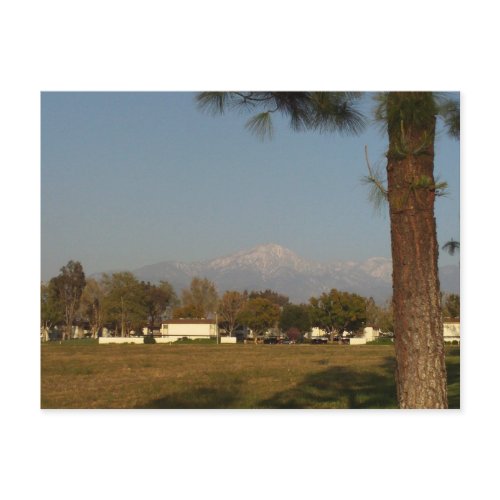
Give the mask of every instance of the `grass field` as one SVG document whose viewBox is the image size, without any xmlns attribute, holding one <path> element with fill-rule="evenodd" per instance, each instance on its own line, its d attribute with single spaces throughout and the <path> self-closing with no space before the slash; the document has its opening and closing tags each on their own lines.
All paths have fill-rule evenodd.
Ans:
<svg viewBox="0 0 500 500">
<path fill-rule="evenodd" d="M 397 408 L 394 378 L 394 349 L 392 345 L 354 346 L 321 345 L 99 345 L 92 341 L 70 341 L 62 344 L 50 343 L 41 345 L 41 408 L 242 408 Z M 447 347 L 447 360 L 450 408 L 460 408 L 460 347 Z"/>
</svg>

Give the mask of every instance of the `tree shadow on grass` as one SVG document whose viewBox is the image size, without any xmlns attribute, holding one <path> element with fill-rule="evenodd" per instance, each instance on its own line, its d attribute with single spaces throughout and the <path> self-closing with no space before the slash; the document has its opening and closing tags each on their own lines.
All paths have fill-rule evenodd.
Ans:
<svg viewBox="0 0 500 500">
<path fill-rule="evenodd" d="M 219 409 L 236 408 L 235 404 L 240 395 L 240 381 L 236 379 L 229 381 L 226 378 L 223 383 L 219 386 L 215 383 L 211 385 L 200 386 L 166 395 L 166 396 L 150 401 L 143 405 L 139 405 L 135 408 L 148 409 Z"/>
<path fill-rule="evenodd" d="M 323 371 L 309 375 L 295 388 L 275 394 L 272 398 L 264 400 L 259 403 L 259 408 L 294 409 L 317 408 L 376 409 L 397 408 L 396 388 L 394 378 L 395 363 L 393 358 L 387 358 L 382 367 L 382 373 L 374 373 L 370 371 L 359 371 L 355 369 L 344 367 L 331 367 Z"/>
<path fill-rule="evenodd" d="M 451 409 L 460 409 L 460 361 L 459 352 L 453 352 L 447 359 L 447 364 L 446 362 L 447 370 L 448 398 L 448 407 Z"/>
<path fill-rule="evenodd" d="M 277 393 L 272 397 L 259 402 L 258 408 L 281 409 L 331 408 L 358 409 L 393 409 L 398 408 L 396 385 L 394 377 L 395 367 L 395 358 L 386 358 L 378 373 L 370 371 L 361 371 L 346 367 L 331 367 L 323 371 L 309 375 L 295 388 Z M 448 394 L 449 408 L 460 408 L 460 362 L 459 353 L 454 353 L 456 357 L 448 357 L 447 362 Z"/>
<path fill-rule="evenodd" d="M 276 393 L 271 397 L 257 402 L 251 407 L 263 409 L 306 409 L 310 408 L 381 409 L 389 409 L 398 408 L 394 376 L 395 366 L 395 358 L 386 358 L 377 372 L 359 370 L 347 367 L 330 367 L 320 372 L 308 375 L 294 388 Z M 243 380 L 237 377 L 233 378 L 226 374 L 218 374 L 210 384 L 199 386 L 192 386 L 180 391 L 150 401 L 143 405 L 139 405 L 135 408 L 150 409 L 229 409 L 244 408 L 238 405 L 241 401 Z M 460 357 L 454 359 L 450 357 L 447 361 L 449 396 L 449 408 L 460 408 Z"/>
</svg>

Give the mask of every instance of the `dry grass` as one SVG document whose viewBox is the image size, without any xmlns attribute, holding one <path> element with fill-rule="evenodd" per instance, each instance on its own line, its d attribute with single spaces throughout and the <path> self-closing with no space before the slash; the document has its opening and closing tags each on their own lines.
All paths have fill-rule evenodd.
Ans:
<svg viewBox="0 0 500 500">
<path fill-rule="evenodd" d="M 82 345 L 67 343 L 41 345 L 41 408 L 396 408 L 396 401 L 394 380 L 394 346 L 266 345 Z M 459 352 L 456 348 L 448 357 L 454 362 L 453 381 L 456 401 L 454 407 L 459 407 Z"/>
</svg>

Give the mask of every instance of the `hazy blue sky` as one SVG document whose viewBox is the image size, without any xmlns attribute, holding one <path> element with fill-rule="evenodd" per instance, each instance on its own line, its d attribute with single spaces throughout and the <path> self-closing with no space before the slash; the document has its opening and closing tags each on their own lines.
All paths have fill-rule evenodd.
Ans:
<svg viewBox="0 0 500 500">
<path fill-rule="evenodd" d="M 42 280 L 50 279 L 70 259 L 81 261 L 87 274 L 114 269 L 130 269 L 166 260 L 204 260 L 270 242 L 281 244 L 306 258 L 317 260 L 362 260 L 372 256 L 390 257 L 389 223 L 386 208 L 378 215 L 368 199 L 368 188 L 360 181 L 367 171 L 364 154 L 366 143 L 372 164 L 383 167 L 387 138 L 376 123 L 358 137 L 291 132 L 284 121 L 276 120 L 274 140 L 262 142 L 243 128 L 248 116 L 232 113 L 216 118 L 197 110 L 193 93 L 74 93 L 43 93 L 41 99 L 41 222 Z M 439 245 L 451 238 L 459 239 L 459 143 L 440 133 L 436 145 L 436 174 L 449 183 L 449 196 L 436 201 Z M 368 94 L 359 105 L 370 115 L 375 103 Z M 457 257 L 441 255 L 441 264 L 457 263 Z"/>
</svg>

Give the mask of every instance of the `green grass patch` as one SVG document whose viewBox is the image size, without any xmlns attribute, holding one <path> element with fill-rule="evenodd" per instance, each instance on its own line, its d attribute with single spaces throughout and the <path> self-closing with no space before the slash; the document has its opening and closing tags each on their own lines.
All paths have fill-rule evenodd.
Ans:
<svg viewBox="0 0 500 500">
<path fill-rule="evenodd" d="M 199 345 L 215 345 L 218 343 L 216 338 L 202 339 L 190 339 L 186 337 L 187 338 L 183 338 L 179 339 L 175 342 L 173 343 L 180 345 L 188 345 L 192 344 Z"/>
<path fill-rule="evenodd" d="M 114 345 L 80 344 L 69 341 L 65 343 L 48 343 L 41 346 L 41 408 L 251 408 L 397 408 L 394 377 L 395 363 L 393 345 L 338 346 L 334 345 L 259 345 L 252 344 L 219 345 L 196 342 L 186 343 L 139 345 Z M 460 404 L 460 348 L 448 347 L 447 358 L 450 407 L 458 408 Z"/>
<path fill-rule="evenodd" d="M 447 374 L 448 392 L 448 400 L 449 408 L 457 409 L 460 408 L 460 348 L 455 346 L 450 347 L 446 347 L 447 356 L 446 357 Z"/>
<path fill-rule="evenodd" d="M 392 338 L 382 337 L 366 343 L 368 344 L 366 345 L 393 345 L 394 343 Z"/>
<path fill-rule="evenodd" d="M 98 339 L 88 338 L 83 338 L 81 339 L 59 340 L 47 342 L 43 342 L 42 345 L 47 346 L 57 346 L 74 347 L 91 346 L 95 346 L 99 344 Z"/>
</svg>

